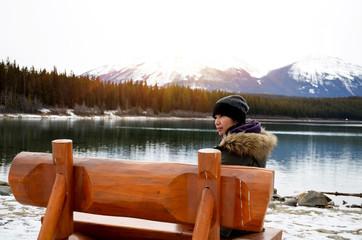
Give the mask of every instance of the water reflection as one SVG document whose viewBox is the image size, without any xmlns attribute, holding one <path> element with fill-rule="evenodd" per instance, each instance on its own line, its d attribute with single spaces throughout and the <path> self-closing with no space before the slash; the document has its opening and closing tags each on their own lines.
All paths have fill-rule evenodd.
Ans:
<svg viewBox="0 0 362 240">
<path fill-rule="evenodd" d="M 186 161 L 192 162 L 196 160 L 189 158 L 196 156 L 199 148 L 212 147 L 216 145 L 218 141 L 218 137 L 212 125 L 209 121 L 185 121 L 181 124 L 177 121 L 154 120 L 144 121 L 93 121 L 89 120 L 67 121 L 40 120 L 36 121 L 28 120 L 3 120 L 1 123 L 1 163 L 9 164 L 13 157 L 20 151 L 51 152 L 51 141 L 55 139 L 60 139 L 65 138 L 73 140 L 74 154 L 87 155 L 87 156 L 120 158 L 145 161 L 181 161 L 186 157 Z"/>
<path fill-rule="evenodd" d="M 281 131 L 279 126 L 275 127 L 279 130 L 274 132 L 277 134 L 279 142 L 278 146 L 273 153 L 267 167 L 276 169 L 276 186 L 284 186 L 280 189 L 282 193 L 288 193 L 304 191 L 313 189 L 319 191 L 362 192 L 362 178 L 360 172 L 362 165 L 362 138 L 360 125 L 351 127 L 335 125 L 314 125 L 312 126 L 306 125 L 304 133 L 301 124 L 294 128 L 290 125 L 286 127 L 287 131 Z"/>
<path fill-rule="evenodd" d="M 147 120 L 149 119 L 131 121 L 127 120 L 32 120 L 2 119 L 0 123 L 0 180 L 6 180 L 9 167 L 12 160 L 16 154 L 22 151 L 43 152 L 51 152 L 51 140 L 64 138 L 73 140 L 74 155 L 81 156 L 116 158 L 143 161 L 184 162 L 197 163 L 197 151 L 202 148 L 214 147 L 220 140 L 214 128 L 212 120 L 205 121 Z M 353 192 L 362 192 L 362 178 L 360 172 L 362 168 L 362 124 L 300 124 L 262 123 L 265 128 L 278 136 L 278 146 L 273 152 L 266 166 L 276 170 L 275 184 L 280 192 L 290 193 L 307 190 Z"/>
</svg>

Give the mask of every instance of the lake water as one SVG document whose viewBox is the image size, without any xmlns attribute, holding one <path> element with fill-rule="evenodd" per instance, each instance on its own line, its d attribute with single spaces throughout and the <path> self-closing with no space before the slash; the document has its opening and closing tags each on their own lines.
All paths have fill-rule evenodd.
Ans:
<svg viewBox="0 0 362 240">
<path fill-rule="evenodd" d="M 197 163 L 197 151 L 202 148 L 209 148 L 217 145 L 219 138 L 211 120 L 168 120 L 143 118 L 143 119 L 82 120 L 26 119 L 0 119 L 0 180 L 7 181 L 7 175 L 12 160 L 16 154 L 22 151 L 43 152 L 51 152 L 51 140 L 64 138 L 73 140 L 74 156 L 84 156 L 118 158 L 139 161 L 156 161 Z M 267 167 L 276 170 L 275 186 L 280 194 L 293 194 L 308 190 L 325 191 L 334 191 L 352 193 L 362 193 L 362 124 L 292 123 L 272 123 L 262 122 L 263 126 L 278 137 L 278 145 L 268 160 Z"/>
<path fill-rule="evenodd" d="M 94 120 L 64 119 L 14 119 L 0 118 L 0 181 L 7 181 L 8 172 L 12 160 L 16 154 L 22 151 L 41 152 L 51 152 L 51 141 L 55 139 L 73 139 L 73 152 L 75 156 L 85 156 L 115 158 L 139 161 L 153 161 L 197 163 L 197 151 L 202 148 L 209 148 L 217 145 L 219 138 L 211 120 L 170 120 L 141 118 L 135 119 L 100 119 Z M 267 167 L 275 170 L 275 187 L 280 195 L 295 195 L 308 190 L 354 193 L 362 193 L 362 124 L 292 123 L 274 123 L 262 122 L 263 126 L 278 137 L 278 145 L 268 160 Z M 283 228 L 284 239 L 328 239 L 343 235 L 347 239 L 361 239 L 360 222 L 362 211 L 343 210 L 337 211 L 300 207 L 296 208 L 284 206 L 268 210 L 265 225 L 269 227 Z M 35 239 L 39 230 L 40 223 L 39 219 L 43 211 L 30 206 L 25 208 L 19 204 L 11 197 L 0 197 L 0 229 L 6 239 Z M 362 199 L 355 197 L 332 197 L 337 204 L 342 204 L 342 199 L 349 203 L 362 204 Z M 301 208 L 305 215 L 299 214 Z M 290 218 L 297 213 L 298 217 Z M 13 216 L 14 211 L 19 213 Z"/>
</svg>

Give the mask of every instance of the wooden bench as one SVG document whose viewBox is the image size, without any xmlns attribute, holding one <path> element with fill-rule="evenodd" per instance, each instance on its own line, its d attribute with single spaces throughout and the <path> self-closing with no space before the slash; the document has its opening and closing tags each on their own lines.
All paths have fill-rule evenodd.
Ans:
<svg viewBox="0 0 362 240">
<path fill-rule="evenodd" d="M 265 214 L 274 189 L 274 170 L 239 166 L 220 166 L 221 152 L 214 149 L 201 149 L 198 153 L 198 165 L 194 164 L 128 161 L 117 159 L 85 158 L 73 157 L 71 140 L 62 139 L 52 141 L 52 154 L 46 153 L 20 152 L 14 159 L 9 172 L 9 184 L 16 200 L 21 203 L 36 206 L 47 207 L 42 223 L 38 239 L 220 239 L 220 227 L 224 227 L 256 232 L 240 236 L 241 239 L 281 239 L 282 231 L 274 229 L 263 229 Z"/>
</svg>

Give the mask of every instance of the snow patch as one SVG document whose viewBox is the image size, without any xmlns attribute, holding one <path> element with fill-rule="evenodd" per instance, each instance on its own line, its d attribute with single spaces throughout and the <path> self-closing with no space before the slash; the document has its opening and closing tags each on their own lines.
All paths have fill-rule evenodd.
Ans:
<svg viewBox="0 0 362 240">
<path fill-rule="evenodd" d="M 293 240 L 306 239 L 316 239 L 320 240 L 337 239 L 349 239 L 354 240 L 361 239 L 361 232 L 360 221 L 362 214 L 361 209 L 346 209 L 342 208 L 326 209 L 302 207 L 293 207 L 280 204 L 277 204 L 275 208 L 273 209 L 268 208 L 267 214 L 266 214 L 264 226 L 283 230 L 283 239 Z"/>
<path fill-rule="evenodd" d="M 38 111 L 42 112 L 43 114 L 47 114 L 51 112 L 49 109 L 43 108 Z"/>
</svg>

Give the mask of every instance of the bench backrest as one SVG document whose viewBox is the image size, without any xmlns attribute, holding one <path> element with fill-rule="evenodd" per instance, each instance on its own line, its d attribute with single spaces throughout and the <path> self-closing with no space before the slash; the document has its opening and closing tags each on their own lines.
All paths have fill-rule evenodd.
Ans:
<svg viewBox="0 0 362 240">
<path fill-rule="evenodd" d="M 206 170 L 200 175 L 199 166 L 195 164 L 148 162 L 138 162 L 115 159 L 73 157 L 72 189 L 73 195 L 73 210 L 88 213 L 139 218 L 166 222 L 194 224 L 203 189 L 214 176 Z M 238 166 L 221 166 L 220 193 L 220 225 L 224 227 L 255 231 L 262 231 L 264 219 L 274 187 L 274 171 L 269 169 Z M 58 167 L 54 154 L 42 153 L 21 152 L 14 159 L 9 174 L 9 183 L 15 197 L 19 203 L 43 207 L 47 207 L 54 183 Z"/>
</svg>

